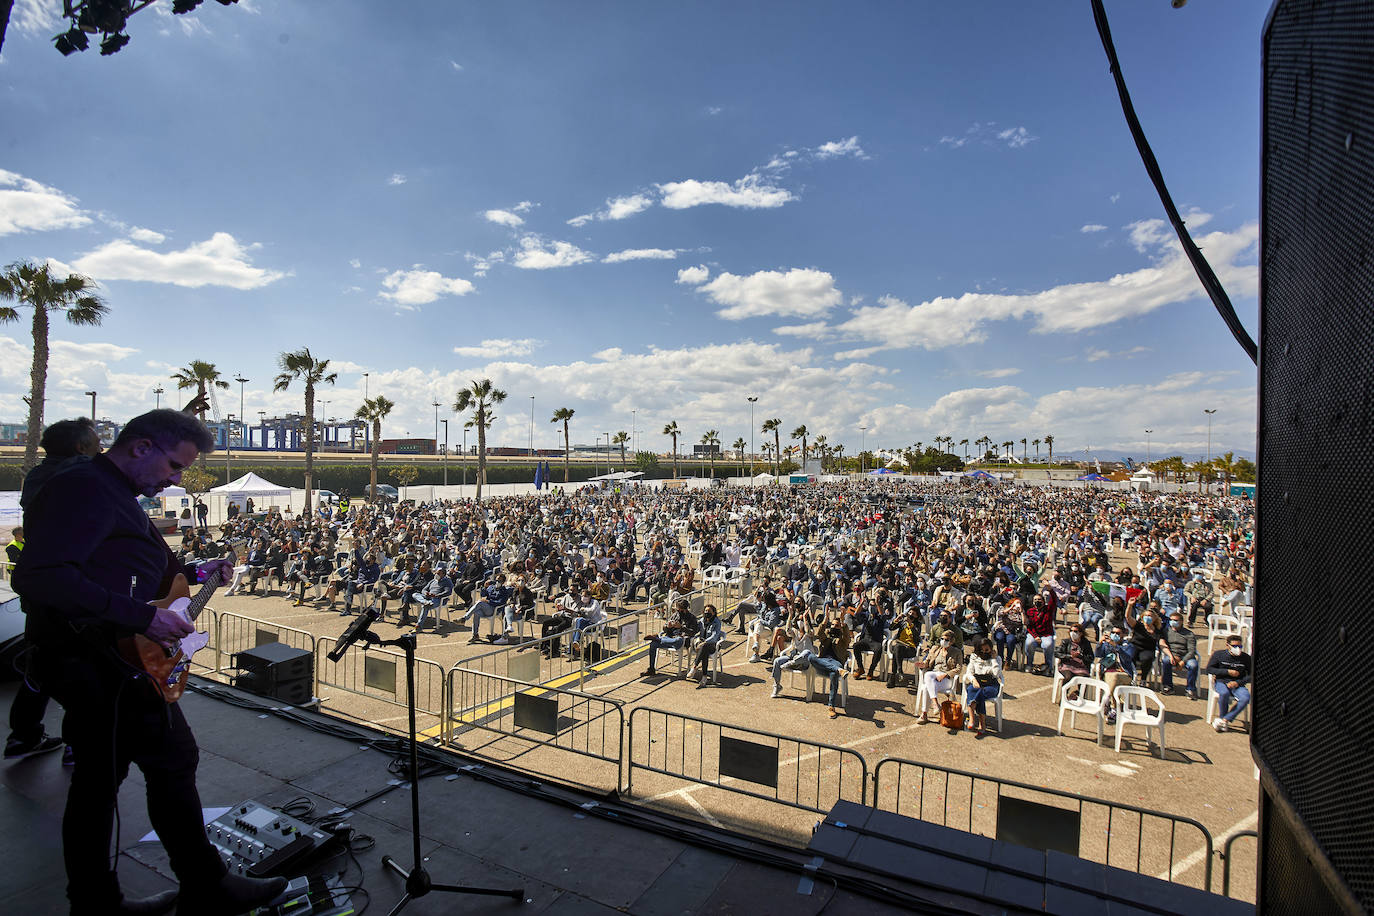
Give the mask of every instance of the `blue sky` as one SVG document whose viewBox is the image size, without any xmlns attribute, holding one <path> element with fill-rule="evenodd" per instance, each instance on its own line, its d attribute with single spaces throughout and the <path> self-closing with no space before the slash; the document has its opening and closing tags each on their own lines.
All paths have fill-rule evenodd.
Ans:
<svg viewBox="0 0 1374 916">
<path fill-rule="evenodd" d="M 1253 453 L 1256 376 L 1183 262 L 1128 134 L 1087 3 L 454 3 L 204 4 L 190 16 L 172 16 L 165 0 L 130 19 L 131 43 L 115 57 L 61 56 L 51 46 L 60 2 L 18 0 L 0 63 L 0 260 L 47 259 L 99 279 L 112 312 L 98 329 L 55 325 L 47 420 L 89 411 L 85 390 L 100 391 L 99 414 L 120 420 L 150 407 L 172 368 L 198 358 L 247 377 L 245 412 L 300 410 L 299 393 L 271 393 L 276 353 L 307 345 L 341 373 L 321 413 L 351 415 L 367 389 L 398 402 L 384 434 L 434 435 L 434 399 L 449 404 L 467 379 L 488 377 L 509 393 L 491 437 L 498 445 L 527 445 L 533 396 L 536 446 L 556 445 L 555 408 L 574 407 L 573 441 L 635 427 L 641 448 L 667 451 L 662 425 L 676 420 L 689 444 L 714 427 L 726 445 L 749 434 L 748 396 L 758 396 L 755 425 L 772 416 L 848 446 L 902 446 L 944 435 L 1016 440 L 1054 435 L 1057 455 L 1102 449 L 1143 457 L 1148 427 L 1153 455 L 1207 450 L 1206 406 L 1216 408 L 1211 449 Z M 1125 76 L 1174 196 L 1253 334 L 1256 324 L 1261 3 L 1108 2 Z M 0 421 L 23 420 L 30 347 L 26 320 L 0 327 Z M 239 412 L 238 391 L 220 395 L 219 414 Z"/>
</svg>

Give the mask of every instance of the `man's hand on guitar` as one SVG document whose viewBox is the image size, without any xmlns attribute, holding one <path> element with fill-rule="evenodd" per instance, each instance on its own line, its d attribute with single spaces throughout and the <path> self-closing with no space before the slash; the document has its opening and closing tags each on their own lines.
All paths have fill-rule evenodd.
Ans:
<svg viewBox="0 0 1374 916">
<path fill-rule="evenodd" d="M 197 567 L 197 578 L 202 582 L 208 581 L 209 577 L 218 572 L 221 578 L 221 582 L 229 581 L 233 577 L 234 567 L 233 563 L 226 559 L 220 558 L 206 561 Z"/>
<path fill-rule="evenodd" d="M 154 618 L 143 633 L 150 640 L 170 649 L 175 645 L 175 641 L 190 634 L 196 630 L 179 612 L 159 608 L 155 612 Z"/>
</svg>

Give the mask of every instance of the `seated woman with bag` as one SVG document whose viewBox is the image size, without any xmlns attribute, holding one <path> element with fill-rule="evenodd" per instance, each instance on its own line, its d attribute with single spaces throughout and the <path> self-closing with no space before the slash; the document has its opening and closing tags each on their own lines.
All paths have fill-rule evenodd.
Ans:
<svg viewBox="0 0 1374 916">
<path fill-rule="evenodd" d="M 924 680 L 928 702 L 938 702 L 938 694 L 943 693 L 954 694 L 958 675 L 963 666 L 963 656 L 958 646 L 954 645 L 950 634 L 944 632 L 932 646 L 920 663 Z M 922 708 L 917 724 L 924 724 L 929 721 L 927 708 Z M 937 716 L 940 711 L 937 704 Z"/>
<path fill-rule="evenodd" d="M 985 725 L 986 702 L 996 698 L 1000 691 L 1000 680 L 1002 673 L 1002 665 L 994 652 L 992 640 L 985 637 L 976 644 L 975 653 L 969 659 L 964 675 L 966 690 L 966 705 L 972 709 L 973 725 L 979 737 L 984 733 Z"/>
</svg>

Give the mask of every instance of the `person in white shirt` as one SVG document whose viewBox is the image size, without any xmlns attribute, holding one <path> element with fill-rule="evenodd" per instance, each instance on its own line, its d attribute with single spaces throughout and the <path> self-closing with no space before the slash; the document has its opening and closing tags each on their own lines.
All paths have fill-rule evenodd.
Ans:
<svg viewBox="0 0 1374 916">
<path fill-rule="evenodd" d="M 986 702 L 996 698 L 1000 691 L 1000 679 L 1002 675 L 1002 665 L 993 648 L 992 641 L 985 637 L 976 643 L 974 654 L 970 656 L 964 674 L 966 705 L 972 709 L 972 723 L 979 738 L 985 733 Z"/>
</svg>

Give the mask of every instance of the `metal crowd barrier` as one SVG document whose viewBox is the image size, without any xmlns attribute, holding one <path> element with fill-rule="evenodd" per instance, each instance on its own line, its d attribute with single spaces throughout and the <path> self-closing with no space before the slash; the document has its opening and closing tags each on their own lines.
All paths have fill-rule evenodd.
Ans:
<svg viewBox="0 0 1374 916">
<path fill-rule="evenodd" d="M 193 658 L 190 666 L 192 673 L 204 676 L 214 676 L 220 669 L 220 653 L 218 648 L 219 630 L 219 615 L 210 607 L 203 609 L 196 622 L 198 627 L 209 635 L 209 641 L 206 647 Z"/>
<path fill-rule="evenodd" d="M 356 645 L 347 649 L 339 662 L 329 661 L 328 654 L 337 642 L 334 638 L 322 637 L 317 640 L 315 661 L 316 665 L 317 694 L 328 688 L 367 697 L 404 710 L 407 704 L 404 654 L 386 649 Z M 417 712 L 438 718 L 441 726 L 446 713 L 445 672 L 441 665 L 429 660 L 417 658 L 415 666 L 415 699 Z"/>
<path fill-rule="evenodd" d="M 625 715 L 623 702 L 568 689 L 540 686 L 510 678 L 456 668 L 449 670 L 448 691 L 453 712 L 444 718 L 444 743 L 454 743 L 458 734 L 468 729 L 479 729 L 615 765 L 615 787 L 618 792 L 623 768 Z"/>
<path fill-rule="evenodd" d="M 626 785 L 626 794 L 633 794 L 633 772 L 638 769 L 822 814 L 827 813 L 840 799 L 867 804 L 868 769 L 864 758 L 857 751 L 807 739 L 802 739 L 647 707 L 633 708 L 629 721 Z"/>
<path fill-rule="evenodd" d="M 255 648 L 265 644 L 279 642 L 293 648 L 316 652 L 316 637 L 307 631 L 282 625 L 276 622 L 248 617 L 228 612 L 216 614 L 216 627 L 211 644 L 216 651 L 214 671 L 228 676 L 233 654 Z"/>
<path fill-rule="evenodd" d="M 875 766 L 873 807 L 1037 849 L 1051 849 L 1099 863 L 1211 890 L 1214 841 L 1206 827 L 1190 818 L 995 777 L 898 758 L 884 758 Z M 1198 834 L 1204 850 L 1202 883 L 1196 884 L 1182 879 L 1192 863 L 1178 865 L 1179 827 Z"/>
<path fill-rule="evenodd" d="M 1222 895 L 1230 897 L 1231 874 L 1233 861 L 1232 847 L 1236 840 L 1243 838 L 1250 838 L 1258 840 L 1258 832 L 1251 830 L 1236 832 L 1225 840 L 1221 857 L 1223 863 L 1222 874 Z"/>
</svg>

